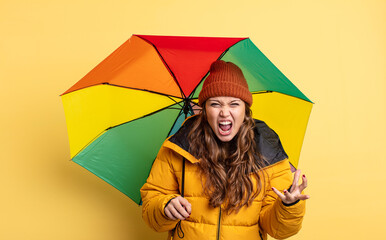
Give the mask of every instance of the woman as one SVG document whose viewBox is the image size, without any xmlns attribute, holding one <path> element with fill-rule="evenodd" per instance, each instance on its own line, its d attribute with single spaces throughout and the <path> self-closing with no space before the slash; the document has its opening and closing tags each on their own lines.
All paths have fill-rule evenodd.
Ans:
<svg viewBox="0 0 386 240">
<path fill-rule="evenodd" d="M 147 181 L 141 189 L 141 194 L 143 201 L 143 218 L 150 227 L 157 231 L 169 231 L 169 237 L 189 239 L 244 239 L 266 239 L 268 234 L 275 238 L 282 239 L 296 234 L 300 229 L 305 210 L 305 200 L 310 196 L 301 194 L 307 185 L 306 176 L 302 176 L 302 184 L 297 184 L 301 174 L 297 169 L 293 181 L 287 156 L 276 133 L 263 122 L 252 118 L 250 108 L 252 104 L 252 97 L 242 71 L 233 63 L 219 60 L 211 64 L 210 72 L 199 95 L 199 104 L 202 108 L 201 113 L 187 119 L 179 131 L 164 142 L 154 163 Z"/>
</svg>

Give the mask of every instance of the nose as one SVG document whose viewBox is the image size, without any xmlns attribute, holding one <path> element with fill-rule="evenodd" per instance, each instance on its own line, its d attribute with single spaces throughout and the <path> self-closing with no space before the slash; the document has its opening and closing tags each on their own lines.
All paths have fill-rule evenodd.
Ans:
<svg viewBox="0 0 386 240">
<path fill-rule="evenodd" d="M 226 117 L 230 115 L 230 111 L 228 107 L 222 107 L 220 112 L 220 116 L 222 117 Z"/>
</svg>

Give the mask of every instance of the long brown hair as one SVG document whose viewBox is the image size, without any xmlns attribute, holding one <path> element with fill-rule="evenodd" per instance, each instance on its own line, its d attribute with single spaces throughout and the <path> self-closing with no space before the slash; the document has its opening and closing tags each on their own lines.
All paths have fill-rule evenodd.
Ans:
<svg viewBox="0 0 386 240">
<path fill-rule="evenodd" d="M 254 141 L 254 121 L 251 115 L 251 111 L 249 106 L 245 103 L 245 118 L 236 136 L 229 143 L 221 142 L 215 135 L 208 122 L 204 102 L 202 111 L 193 124 L 188 136 L 190 143 L 190 152 L 196 157 L 200 159 L 199 165 L 203 182 L 204 193 L 209 197 L 209 204 L 213 207 L 218 207 L 225 202 L 225 211 L 229 213 L 239 211 L 242 206 L 249 206 L 259 193 L 262 187 L 262 182 L 257 172 L 264 167 L 263 161 Z M 256 176 L 257 184 L 253 184 L 251 177 Z"/>
</svg>

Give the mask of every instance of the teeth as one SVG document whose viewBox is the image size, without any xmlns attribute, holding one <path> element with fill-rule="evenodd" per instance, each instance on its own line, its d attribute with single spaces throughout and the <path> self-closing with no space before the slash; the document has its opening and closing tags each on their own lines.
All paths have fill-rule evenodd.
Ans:
<svg viewBox="0 0 386 240">
<path fill-rule="evenodd" d="M 230 125 L 231 123 L 231 121 L 223 121 L 225 122 L 221 122 L 218 124 L 223 125 Z"/>
</svg>

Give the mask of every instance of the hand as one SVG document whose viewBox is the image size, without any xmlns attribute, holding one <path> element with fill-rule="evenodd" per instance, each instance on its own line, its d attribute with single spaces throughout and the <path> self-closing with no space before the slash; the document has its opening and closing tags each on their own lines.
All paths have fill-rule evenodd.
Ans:
<svg viewBox="0 0 386 240">
<path fill-rule="evenodd" d="M 295 171 L 294 178 L 292 185 L 289 191 L 287 190 L 283 190 L 284 194 L 277 190 L 276 188 L 272 187 L 272 189 L 285 204 L 290 204 L 295 202 L 298 200 L 305 200 L 310 198 L 310 196 L 308 195 L 303 195 L 302 192 L 307 186 L 307 179 L 304 174 L 303 176 L 302 174 L 302 182 L 300 185 L 298 184 L 299 178 L 301 174 L 301 172 L 299 169 Z"/>
<path fill-rule="evenodd" d="M 180 196 L 174 198 L 165 206 L 164 211 L 166 216 L 172 220 L 178 220 L 176 219 L 184 220 L 190 216 L 191 212 L 191 204 L 184 198 Z"/>
</svg>

